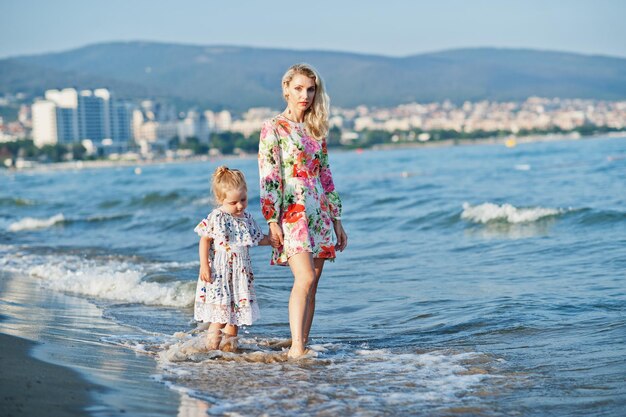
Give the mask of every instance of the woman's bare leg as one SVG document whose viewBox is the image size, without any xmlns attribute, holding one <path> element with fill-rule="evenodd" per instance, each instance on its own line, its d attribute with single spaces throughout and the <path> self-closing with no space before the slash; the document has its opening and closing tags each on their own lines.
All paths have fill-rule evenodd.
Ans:
<svg viewBox="0 0 626 417">
<path fill-rule="evenodd" d="M 305 350 L 305 332 L 306 320 L 308 316 L 308 308 L 315 279 L 315 269 L 313 259 L 311 253 L 299 253 L 289 258 L 288 262 L 294 277 L 294 282 L 289 301 L 289 317 L 292 340 L 292 344 L 288 354 L 289 357 L 294 358 L 301 357 Z"/>
<path fill-rule="evenodd" d="M 306 345 L 309 339 L 309 335 L 312 324 L 315 311 L 316 293 L 319 281 L 321 277 L 322 272 L 325 260 L 321 258 L 315 258 L 314 260 L 315 278 L 311 290 L 311 295 L 309 298 L 309 302 L 307 306 L 307 315 L 305 319 L 304 332 L 304 344 Z"/>
</svg>

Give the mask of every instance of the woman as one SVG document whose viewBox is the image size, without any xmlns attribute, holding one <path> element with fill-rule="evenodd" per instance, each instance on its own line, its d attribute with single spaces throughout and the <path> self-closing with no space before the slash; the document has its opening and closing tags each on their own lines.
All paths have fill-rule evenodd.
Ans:
<svg viewBox="0 0 626 417">
<path fill-rule="evenodd" d="M 264 216 L 269 224 L 273 252 L 271 264 L 289 265 L 295 279 L 289 301 L 289 316 L 292 344 L 288 354 L 288 358 L 298 358 L 304 354 L 314 314 L 316 290 L 326 259 L 335 260 L 335 250 L 343 251 L 347 244 L 347 236 L 341 224 L 341 201 L 335 189 L 329 167 L 325 135 L 328 131 L 329 99 L 324 89 L 323 81 L 315 69 L 306 64 L 297 64 L 288 69 L 282 80 L 283 95 L 287 103 L 286 108 L 281 114 L 263 123 L 259 147 L 259 166 L 261 186 L 261 203 Z"/>
</svg>

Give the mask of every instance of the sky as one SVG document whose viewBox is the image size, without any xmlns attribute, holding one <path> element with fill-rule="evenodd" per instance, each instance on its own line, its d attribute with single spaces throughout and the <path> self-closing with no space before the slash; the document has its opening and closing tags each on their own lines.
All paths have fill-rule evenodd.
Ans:
<svg viewBox="0 0 626 417">
<path fill-rule="evenodd" d="M 626 1 L 620 0 L 396 0 L 375 1 L 365 0 L 311 0 L 304 2 L 229 0 L 115 0 L 99 1 L 77 0 L 0 0 L 0 58 L 13 56 L 62 51 L 100 42 L 141 40 L 203 45 L 231 45 L 276 48 L 328 50 L 392 56 L 403 56 L 457 48 L 476 47 L 528 48 L 626 57 L 626 26 L 622 23 L 626 12 Z"/>
</svg>

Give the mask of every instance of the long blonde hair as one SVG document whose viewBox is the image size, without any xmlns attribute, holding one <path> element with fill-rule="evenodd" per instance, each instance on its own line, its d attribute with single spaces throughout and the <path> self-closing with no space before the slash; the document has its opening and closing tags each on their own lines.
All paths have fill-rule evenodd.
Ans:
<svg viewBox="0 0 626 417">
<path fill-rule="evenodd" d="M 239 170 L 235 169 L 231 169 L 223 165 L 216 168 L 212 177 L 212 190 L 217 203 L 221 204 L 225 198 L 228 191 L 233 190 L 245 189 L 247 192 L 247 185 L 243 173 Z"/>
<path fill-rule="evenodd" d="M 314 80 L 316 87 L 314 99 L 312 104 L 306 111 L 304 115 L 304 122 L 308 131 L 315 139 L 320 140 L 327 135 L 329 128 L 329 106 L 330 100 L 325 90 L 324 84 L 323 80 L 315 68 L 308 64 L 304 63 L 300 63 L 290 67 L 282 77 L 282 82 L 283 94 L 286 100 L 287 89 L 291 81 L 296 74 L 301 74 Z"/>
</svg>

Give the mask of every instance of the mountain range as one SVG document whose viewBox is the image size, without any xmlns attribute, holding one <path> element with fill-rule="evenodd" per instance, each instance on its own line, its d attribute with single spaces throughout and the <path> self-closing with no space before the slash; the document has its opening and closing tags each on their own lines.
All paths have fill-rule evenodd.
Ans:
<svg viewBox="0 0 626 417">
<path fill-rule="evenodd" d="M 66 87 L 87 88 L 108 87 L 123 99 L 162 98 L 176 103 L 216 109 L 244 110 L 250 107 L 264 106 L 277 108 L 281 106 L 280 80 L 285 70 L 293 63 L 308 62 L 318 69 L 326 82 L 332 104 L 343 107 L 351 107 L 363 104 L 370 106 L 390 106 L 412 102 L 497 100 L 523 100 L 530 96 L 619 100 L 626 99 L 626 58 L 521 49 L 469 48 L 399 57 L 313 50 L 297 50 L 226 46 L 187 45 L 137 41 L 96 44 L 61 52 L 0 59 L 0 94 L 23 92 L 30 96 L 42 96 L 45 89 Z"/>
</svg>

